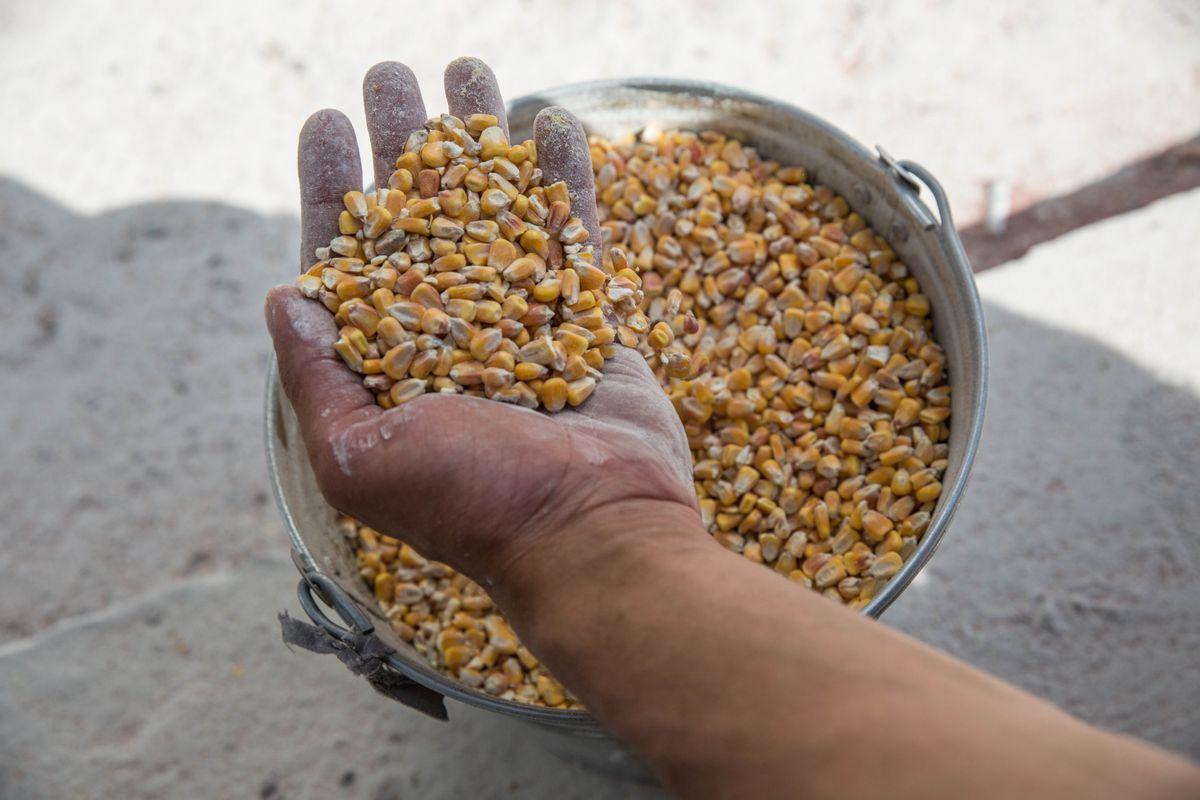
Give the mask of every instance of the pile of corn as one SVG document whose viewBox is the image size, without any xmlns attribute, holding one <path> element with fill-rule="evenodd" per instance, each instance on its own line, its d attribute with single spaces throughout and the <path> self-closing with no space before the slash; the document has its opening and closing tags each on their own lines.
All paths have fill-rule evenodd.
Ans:
<svg viewBox="0 0 1200 800">
<path fill-rule="evenodd" d="M 616 336 L 645 353 L 684 424 L 693 453 L 695 485 L 705 526 L 723 546 L 831 599 L 862 609 L 914 551 L 931 518 L 946 467 L 950 394 L 941 347 L 931 339 L 930 303 L 888 244 L 827 187 L 810 185 L 804 169 L 761 160 L 754 150 L 716 133 L 669 132 L 614 142 L 590 140 L 605 247 L 614 255 L 600 266 L 640 287 L 645 323 L 631 310 L 617 323 Z M 344 532 L 355 541 L 361 570 L 397 631 L 435 666 L 467 684 L 502 698 L 566 708 L 578 705 L 520 644 L 480 588 L 443 565 L 426 562 L 400 542 L 344 519 Z"/>
<path fill-rule="evenodd" d="M 385 189 L 346 193 L 337 237 L 316 252 L 317 262 L 296 281 L 303 295 L 323 302 L 341 326 L 335 349 L 386 409 L 431 391 L 462 393 L 553 411 L 582 403 L 593 391 L 605 359 L 613 355 L 615 334 L 609 320 L 619 321 L 626 330 L 647 330 L 638 275 L 629 269 L 606 272 L 598 262 L 585 225 L 571 213 L 567 186 L 562 181 L 543 188 L 534 141 L 511 146 L 494 115 L 478 114 L 463 120 L 445 113 L 410 135 Z"/>
<path fill-rule="evenodd" d="M 722 545 L 849 606 L 860 609 L 915 549 L 930 520 L 946 466 L 950 396 L 943 349 L 931 338 L 930 303 L 888 244 L 827 187 L 809 185 L 805 170 L 761 160 L 753 149 L 717 133 L 670 132 L 614 144 L 593 138 L 591 148 L 604 241 L 624 248 L 641 276 L 653 329 L 644 346 L 685 427 L 693 454 L 695 483 L 705 525 Z M 694 376 L 673 381 L 671 366 L 654 348 L 672 341 Z"/>
<path fill-rule="evenodd" d="M 339 527 L 356 550 L 360 572 L 372 587 L 377 601 L 396 632 L 434 666 L 468 686 L 505 699 L 560 708 L 580 708 L 578 701 L 555 679 L 519 641 L 501 612 L 479 586 L 442 563 L 426 560 L 405 543 L 378 533 L 348 517 L 340 518 Z"/>
</svg>

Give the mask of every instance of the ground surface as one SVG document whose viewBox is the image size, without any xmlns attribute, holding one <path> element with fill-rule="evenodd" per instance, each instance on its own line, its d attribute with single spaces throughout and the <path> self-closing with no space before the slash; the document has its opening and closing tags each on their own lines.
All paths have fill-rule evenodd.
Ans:
<svg viewBox="0 0 1200 800">
<path fill-rule="evenodd" d="M 189 10 L 187 24 L 148 2 L 124 4 L 120 17 L 98 7 L 16 1 L 0 7 L 0 62 L 7 108 L 19 110 L 19 124 L 0 126 L 0 289 L 9 300 L 0 316 L 0 509 L 0 797 L 566 797 L 627 796 L 633 790 L 563 764 L 492 716 L 453 705 L 449 724 L 433 723 L 380 698 L 331 659 L 288 650 L 278 641 L 275 612 L 293 608 L 295 576 L 266 480 L 258 420 L 267 345 L 258 314 L 264 289 L 289 275 L 295 258 L 293 134 L 309 109 L 336 104 L 352 112 L 362 70 L 381 57 L 411 62 L 435 108 L 442 61 L 464 52 L 490 58 L 510 96 L 562 81 L 629 73 L 714 78 L 791 100 L 930 168 L 946 183 L 964 222 L 979 218 L 984 180 L 1009 181 L 1018 203 L 1070 190 L 1200 129 L 1200 23 L 1187 3 L 1087 5 L 1085 36 L 1078 8 L 1065 3 L 1015 11 L 958 2 L 828 8 L 764 5 L 770 25 L 746 27 L 744 6 L 658 4 L 655 19 L 618 2 L 596 12 L 534 2 L 505 9 L 510 17 L 548 29 L 571 22 L 594 34 L 590 59 L 567 37 L 553 37 L 534 58 L 506 51 L 482 24 L 446 45 L 401 31 L 350 48 L 355 22 L 329 4 L 302 12 L 283 4 L 210 5 Z M 1062 237 L 980 277 L 993 352 L 988 423 L 970 489 L 942 550 L 884 621 L 1022 685 L 1088 719 L 1200 756 L 1200 691 L 1200 548 L 1200 356 L 1193 344 L 1195 298 L 1200 297 L 1200 190 Z M 667 18 L 691 23 L 668 47 L 657 33 Z M 78 42 L 72 59 L 44 41 Z"/>
</svg>

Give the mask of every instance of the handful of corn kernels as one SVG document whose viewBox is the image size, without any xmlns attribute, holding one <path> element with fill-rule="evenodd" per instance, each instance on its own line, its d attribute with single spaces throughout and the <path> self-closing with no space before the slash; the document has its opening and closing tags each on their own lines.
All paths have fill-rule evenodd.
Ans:
<svg viewBox="0 0 1200 800">
<path fill-rule="evenodd" d="M 341 330 L 333 347 L 386 409 L 429 392 L 463 393 L 551 411 L 581 404 L 593 392 L 605 360 L 613 355 L 619 326 L 623 342 L 635 345 L 650 325 L 639 308 L 643 300 L 640 278 L 618 251 L 606 262 L 598 256 L 583 222 L 572 214 L 568 186 L 561 181 L 544 187 L 533 140 L 511 146 L 494 115 L 478 114 L 463 120 L 445 113 L 411 134 L 385 189 L 346 193 L 337 237 L 316 252 L 317 262 L 296 281 L 301 292 L 333 311 Z"/>
</svg>

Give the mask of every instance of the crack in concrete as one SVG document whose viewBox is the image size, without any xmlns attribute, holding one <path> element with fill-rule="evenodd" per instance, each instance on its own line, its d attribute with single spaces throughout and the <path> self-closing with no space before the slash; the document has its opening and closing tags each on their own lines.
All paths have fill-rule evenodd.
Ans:
<svg viewBox="0 0 1200 800">
<path fill-rule="evenodd" d="M 62 618 L 24 638 L 8 641 L 0 644 L 0 660 L 23 654 L 40 645 L 61 637 L 66 637 L 85 629 L 117 622 L 159 602 L 168 601 L 179 594 L 198 589 L 214 589 L 230 585 L 237 578 L 239 573 L 251 570 L 256 566 L 292 566 L 287 558 L 263 555 L 245 561 L 241 564 L 194 577 L 179 579 L 149 589 L 100 608 Z"/>
</svg>

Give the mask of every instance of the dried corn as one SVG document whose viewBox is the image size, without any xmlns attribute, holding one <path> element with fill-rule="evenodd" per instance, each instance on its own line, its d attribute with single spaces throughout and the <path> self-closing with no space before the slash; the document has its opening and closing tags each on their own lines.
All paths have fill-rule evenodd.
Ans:
<svg viewBox="0 0 1200 800">
<path fill-rule="evenodd" d="M 380 320 L 348 307 L 336 349 L 354 368 L 367 373 L 370 338 L 349 316 L 374 326 L 382 375 L 364 375 L 395 405 L 433 388 L 437 353 L 418 344 L 420 331 L 457 322 L 474 326 L 460 345 L 449 331 L 437 348 L 459 353 L 450 370 L 460 391 L 561 409 L 582 402 L 595 386 L 594 366 L 616 342 L 641 349 L 678 412 L 691 447 L 702 521 L 721 544 L 802 586 L 862 609 L 914 552 L 941 494 L 949 431 L 950 395 L 944 354 L 932 337 L 930 303 L 892 248 L 828 188 L 809 184 L 805 170 L 762 161 L 754 150 L 716 133 L 669 132 L 617 141 L 591 140 L 601 226 L 610 249 L 602 259 L 587 258 L 586 232 L 572 215 L 565 186 L 513 181 L 512 167 L 537 162 L 533 143 L 510 147 L 493 117 L 478 114 L 464 124 L 493 166 L 490 175 L 474 164 L 453 179 L 483 216 L 448 213 L 436 183 L 420 193 L 420 174 L 442 177 L 472 161 L 461 154 L 436 167 L 426 164 L 425 141 L 405 155 L 388 188 L 408 193 L 388 232 L 374 242 L 376 256 L 366 260 L 371 198 L 350 192 L 331 261 L 301 279 L 304 294 L 320 300 L 361 291 L 347 280 L 360 276 L 395 293 Z M 390 589 L 377 575 L 393 572 L 392 600 L 379 599 L 394 628 L 435 666 L 479 690 L 520 702 L 574 709 L 578 704 L 518 642 L 486 594 L 465 578 L 352 521 L 342 525 L 355 539 L 363 576 L 378 594 Z M 433 263 L 456 254 L 443 274 L 462 275 L 463 282 L 440 289 Z M 435 252 L 429 239 L 443 239 L 454 251 Z M 610 308 L 620 318 L 615 330 L 605 321 Z M 464 123 L 443 117 L 442 127 L 463 128 Z M 461 288 L 481 285 L 478 298 Z M 379 554 L 398 547 L 391 562 Z"/>
<path fill-rule="evenodd" d="M 532 141 L 512 147 L 498 124 L 485 125 L 489 115 L 473 115 L 467 122 L 444 114 L 410 136 L 386 187 L 371 193 L 347 192 L 337 237 L 317 253 L 320 262 L 296 281 L 304 295 L 326 303 L 341 322 L 365 337 L 366 348 L 344 331 L 332 346 L 352 369 L 361 373 L 380 404 L 391 408 L 430 391 L 462 393 L 555 410 L 583 403 L 594 389 L 616 338 L 609 321 L 622 325 L 636 315 L 644 298 L 635 270 L 619 276 L 604 268 L 580 219 L 572 216 L 566 184 L 543 186 Z M 521 348 L 505 355 L 515 363 L 487 361 L 510 338 Z M 560 379 L 539 392 L 528 380 Z M 367 357 L 367 347 L 383 352 L 383 358 Z M 557 337 L 564 324 L 571 335 Z M 382 371 L 391 382 L 374 377 Z"/>
</svg>

